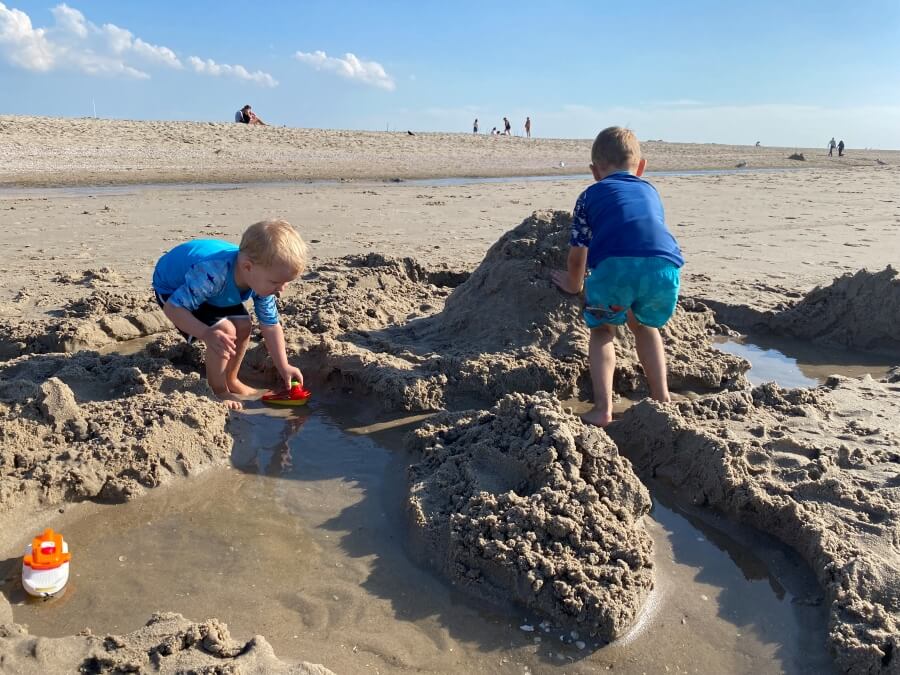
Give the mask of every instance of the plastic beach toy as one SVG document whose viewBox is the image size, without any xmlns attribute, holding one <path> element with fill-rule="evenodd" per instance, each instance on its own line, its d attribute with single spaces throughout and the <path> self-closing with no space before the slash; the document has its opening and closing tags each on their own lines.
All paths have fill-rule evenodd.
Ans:
<svg viewBox="0 0 900 675">
<path fill-rule="evenodd" d="M 646 167 L 646 159 L 642 158 L 639 162 L 639 164 L 635 175 L 638 177 L 642 176 L 643 173 Z"/>
<path fill-rule="evenodd" d="M 27 546 L 22 565 L 22 580 L 25 591 L 32 596 L 47 597 L 54 595 L 62 590 L 67 583 L 69 575 L 69 566 L 71 555 L 68 549 L 68 545 L 63 539 L 62 535 L 48 528 L 44 532 L 33 539 L 32 543 Z"/>
<path fill-rule="evenodd" d="M 275 393 L 264 394 L 261 400 L 265 403 L 278 406 L 301 406 L 306 404 L 311 396 L 311 392 L 307 390 L 296 380 L 292 380 L 292 384 L 291 388 Z"/>
</svg>

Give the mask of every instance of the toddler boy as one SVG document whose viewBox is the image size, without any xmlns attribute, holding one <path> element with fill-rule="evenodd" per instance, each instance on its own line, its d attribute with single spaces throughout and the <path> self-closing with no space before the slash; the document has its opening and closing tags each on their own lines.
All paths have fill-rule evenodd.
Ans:
<svg viewBox="0 0 900 675">
<path fill-rule="evenodd" d="M 238 375 L 250 339 L 251 321 L 244 302 L 251 298 L 269 354 L 288 389 L 293 378 L 302 382 L 301 371 L 288 363 L 283 332 L 274 297 L 302 273 L 306 265 L 307 247 L 295 229 L 285 220 L 265 220 L 252 225 L 245 231 L 239 246 L 221 240 L 201 239 L 186 242 L 164 254 L 157 263 L 153 277 L 153 286 L 157 300 L 166 315 L 188 340 L 201 339 L 206 345 L 206 376 L 212 390 L 231 409 L 241 409 L 240 397 L 254 394 L 256 390 L 241 382 Z"/>
<path fill-rule="evenodd" d="M 649 386 L 651 397 L 659 401 L 669 401 L 665 355 L 659 330 L 671 317 L 676 307 L 683 258 L 677 243 L 665 224 L 662 202 L 655 188 L 649 183 L 634 175 L 641 159 L 639 142 L 631 130 L 611 126 L 599 133 L 592 146 L 590 169 L 596 182 L 579 195 L 574 211 L 567 269 L 552 272 L 553 281 L 565 292 L 576 294 L 584 288 L 586 301 L 583 317 L 590 330 L 589 357 L 595 406 L 581 417 L 585 422 L 603 427 L 612 421 L 612 388 L 615 365 L 614 339 L 616 326 L 627 324 L 634 334 L 638 356 Z"/>
</svg>

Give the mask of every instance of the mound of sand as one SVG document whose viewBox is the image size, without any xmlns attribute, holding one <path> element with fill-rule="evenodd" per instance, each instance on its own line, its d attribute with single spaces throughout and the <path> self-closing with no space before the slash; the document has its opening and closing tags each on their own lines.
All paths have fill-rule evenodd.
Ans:
<svg viewBox="0 0 900 675">
<path fill-rule="evenodd" d="M 118 342 L 172 330 L 172 326 L 149 293 L 120 292 L 94 288 L 88 295 L 75 299 L 60 310 L 58 317 L 36 320 L 0 321 L 0 358 L 7 359 L 27 354 L 64 353 L 101 348 Z M 99 272 L 85 271 L 82 277 L 91 280 L 114 274 L 105 269 Z"/>
<path fill-rule="evenodd" d="M 900 387 L 895 382 L 834 378 L 818 389 L 785 391 L 770 383 L 749 391 L 724 393 L 664 407 L 647 400 L 626 412 L 621 422 L 609 428 L 609 434 L 642 474 L 652 475 L 672 483 L 685 498 L 714 507 L 781 539 L 801 553 L 817 576 L 832 607 L 828 641 L 842 673 L 900 673 L 900 466 Z"/>
<path fill-rule="evenodd" d="M 757 333 L 768 332 L 827 345 L 888 354 L 900 354 L 900 336 L 895 328 L 900 322 L 900 277 L 892 266 L 888 266 L 883 270 L 874 273 L 864 269 L 835 278 L 830 285 L 816 288 L 801 297 L 798 293 L 766 283 L 764 287 L 781 299 L 774 310 L 764 311 L 745 305 L 737 305 L 706 298 L 702 301 L 714 309 L 719 320 L 738 330 Z"/>
<path fill-rule="evenodd" d="M 550 270 L 565 266 L 570 214 L 559 212 L 537 212 L 494 244 L 472 276 L 444 271 L 427 271 L 408 259 L 401 261 L 375 256 L 345 259 L 317 269 L 315 275 L 284 298 L 282 314 L 292 354 L 376 396 L 386 408 L 421 410 L 491 404 L 506 393 L 550 391 L 563 398 L 591 393 L 588 372 L 588 332 L 581 320 L 579 299 L 562 294 L 550 281 Z M 663 331 L 668 356 L 670 385 L 675 389 L 716 390 L 747 386 L 743 375 L 750 366 L 743 359 L 713 349 L 708 336 L 718 330 L 712 312 L 703 305 L 685 301 Z M 647 391 L 629 331 L 622 329 L 617 345 L 616 391 L 622 394 Z M 262 351 L 253 356 L 258 366 L 266 360 Z"/>
<path fill-rule="evenodd" d="M 897 329 L 900 324 L 900 280 L 895 269 L 888 265 L 884 270 L 874 273 L 864 269 L 838 277 L 828 286 L 814 289 L 792 307 L 773 316 L 769 323 L 770 329 L 784 335 L 856 349 L 900 353 L 900 336 Z"/>
<path fill-rule="evenodd" d="M 603 431 L 583 424 L 576 416 L 565 412 L 552 396 L 544 392 L 531 396 L 515 394 L 504 397 L 491 410 L 442 414 L 411 434 L 408 445 L 422 453 L 422 460 L 409 468 L 410 494 L 408 500 L 412 548 L 421 559 L 461 587 L 479 597 L 515 601 L 565 627 L 575 627 L 609 642 L 623 634 L 633 621 L 652 585 L 651 540 L 640 519 L 650 508 L 649 494 Z"/>
<path fill-rule="evenodd" d="M 126 673 L 130 672 L 201 673 L 269 673 L 303 675 L 328 675 L 332 672 L 322 666 L 305 663 L 290 665 L 278 660 L 271 646 L 264 638 L 257 636 L 245 644 L 233 641 L 226 625 L 214 619 L 194 624 L 175 612 L 154 614 L 145 627 L 125 635 L 94 636 L 89 634 L 57 638 L 36 637 L 28 634 L 21 625 L 0 625 L 0 664 L 5 672 L 22 674 L 65 673 Z"/>
<path fill-rule="evenodd" d="M 100 356 L 95 353 L 82 353 L 72 356 L 63 355 L 22 357 L 0 364 L 0 514 L 20 508 L 47 506 L 67 501 L 96 498 L 115 501 L 128 499 L 165 481 L 168 475 L 188 475 L 207 465 L 228 460 L 232 439 L 225 433 L 226 409 L 212 398 L 206 383 L 195 373 L 186 374 L 173 367 L 169 361 L 142 356 Z"/>
</svg>

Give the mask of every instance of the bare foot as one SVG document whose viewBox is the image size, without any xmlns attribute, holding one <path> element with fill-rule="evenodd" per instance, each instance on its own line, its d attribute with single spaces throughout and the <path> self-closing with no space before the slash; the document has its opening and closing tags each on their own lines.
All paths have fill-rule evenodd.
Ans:
<svg viewBox="0 0 900 675">
<path fill-rule="evenodd" d="M 218 398 L 222 401 L 229 410 L 241 410 L 243 407 L 243 403 L 230 392 L 226 391 L 227 392 L 214 392 Z"/>
<path fill-rule="evenodd" d="M 240 396 L 249 396 L 257 394 L 258 390 L 243 383 L 239 379 L 235 379 L 228 382 L 227 386 L 230 393 Z"/>
<path fill-rule="evenodd" d="M 612 422 L 612 413 L 609 411 L 604 411 L 595 407 L 589 411 L 580 416 L 584 423 L 600 427 L 606 427 Z"/>
</svg>

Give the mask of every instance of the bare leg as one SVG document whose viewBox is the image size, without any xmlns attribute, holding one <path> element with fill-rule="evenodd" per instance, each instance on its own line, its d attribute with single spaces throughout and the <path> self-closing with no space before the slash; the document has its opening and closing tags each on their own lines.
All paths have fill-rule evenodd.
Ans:
<svg viewBox="0 0 900 675">
<path fill-rule="evenodd" d="M 636 349 L 648 383 L 651 397 L 656 401 L 667 402 L 671 400 L 667 384 L 667 372 L 665 354 L 662 339 L 658 329 L 640 324 L 633 315 L 629 310 L 628 315 L 628 325 L 635 337 Z"/>
<path fill-rule="evenodd" d="M 207 347 L 206 354 L 206 374 L 209 385 L 218 398 L 222 400 L 229 409 L 238 410 L 242 408 L 242 403 L 228 388 L 226 380 L 226 370 L 230 361 Z M 223 320 L 216 326 L 236 336 L 236 328 L 230 320 Z"/>
<path fill-rule="evenodd" d="M 229 392 L 236 395 L 245 396 L 255 394 L 257 390 L 241 382 L 238 375 L 244 356 L 248 347 L 252 326 L 249 319 L 236 319 L 231 322 L 236 328 L 236 351 L 226 365 L 225 370 L 225 381 Z"/>
<path fill-rule="evenodd" d="M 613 376 L 616 362 L 614 344 L 615 327 L 610 325 L 605 325 L 591 329 L 589 344 L 589 360 L 595 407 L 580 417 L 584 422 L 602 427 L 607 426 L 612 420 L 612 392 Z"/>
</svg>

